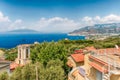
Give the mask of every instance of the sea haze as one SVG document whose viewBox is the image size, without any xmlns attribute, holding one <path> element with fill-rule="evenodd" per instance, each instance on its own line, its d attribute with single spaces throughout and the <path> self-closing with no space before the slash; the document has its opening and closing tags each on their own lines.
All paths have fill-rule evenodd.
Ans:
<svg viewBox="0 0 120 80">
<path fill-rule="evenodd" d="M 86 38 L 83 36 L 69 36 L 66 34 L 42 34 L 38 33 L 34 34 L 13 34 L 3 33 L 1 34 L 0 35 L 0 48 L 11 48 L 15 47 L 20 44 L 32 44 L 37 41 L 37 42 L 41 42 L 48 41 L 46 42 L 55 41 L 61 40 L 67 38 L 71 40 L 75 40 L 84 39 Z"/>
</svg>

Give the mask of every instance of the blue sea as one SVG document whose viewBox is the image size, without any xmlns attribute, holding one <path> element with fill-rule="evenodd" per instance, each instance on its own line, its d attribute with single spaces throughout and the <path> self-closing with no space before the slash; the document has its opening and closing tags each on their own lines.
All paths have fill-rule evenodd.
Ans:
<svg viewBox="0 0 120 80">
<path fill-rule="evenodd" d="M 41 42 L 48 41 L 46 42 L 55 41 L 61 40 L 67 38 L 71 40 L 76 40 L 85 39 L 85 37 L 83 36 L 69 36 L 66 34 L 0 34 L 0 48 L 5 48 L 10 49 L 8 48 L 13 48 L 20 44 L 31 44 L 37 41 L 37 42 Z"/>
</svg>

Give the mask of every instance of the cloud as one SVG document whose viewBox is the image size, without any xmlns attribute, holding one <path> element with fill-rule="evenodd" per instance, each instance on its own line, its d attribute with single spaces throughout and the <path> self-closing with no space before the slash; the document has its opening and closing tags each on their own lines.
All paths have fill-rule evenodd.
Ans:
<svg viewBox="0 0 120 80">
<path fill-rule="evenodd" d="M 120 23 L 120 16 L 119 15 L 111 14 L 103 17 L 97 16 L 93 17 L 89 17 L 87 16 L 82 19 L 82 23 L 85 25 L 89 25 L 100 24 L 113 23 Z"/>
<path fill-rule="evenodd" d="M 4 16 L 2 12 L 0 12 L 0 22 L 10 22 L 9 18 L 7 17 L 9 16 Z"/>
<path fill-rule="evenodd" d="M 43 32 L 49 32 L 47 33 L 54 32 L 69 32 L 79 28 L 87 26 L 91 26 L 95 24 L 113 23 L 120 23 L 120 15 L 111 14 L 106 16 L 100 17 L 102 16 L 93 16 L 95 17 L 86 16 L 81 19 L 75 20 L 71 19 L 64 17 L 66 18 L 61 17 L 57 17 L 45 18 L 46 17 L 41 18 L 38 20 L 28 24 L 28 22 L 26 22 L 21 19 L 14 20 L 10 20 L 8 16 L 5 16 L 1 11 L 0 14 L 0 32 L 3 31 L 7 31 L 17 29 L 21 29 L 26 28 L 35 30 Z"/>
<path fill-rule="evenodd" d="M 91 26 L 95 24 L 95 23 L 92 17 L 85 16 L 87 17 L 84 17 L 81 21 L 82 26 L 87 26 L 87 25 Z"/>
<path fill-rule="evenodd" d="M 18 19 L 14 21 L 10 20 L 8 16 L 4 16 L 4 15 L 0 10 L 0 32 L 2 32 L 12 30 L 22 28 L 20 27 L 24 24 L 21 22 L 24 22 L 20 19 Z"/>
<path fill-rule="evenodd" d="M 10 27 L 14 27 L 18 25 L 21 25 L 22 24 L 22 20 L 20 19 L 18 19 L 16 20 L 12 22 L 11 21 Z"/>
<path fill-rule="evenodd" d="M 9 25 L 8 31 L 9 30 L 19 29 L 23 28 L 23 21 L 20 19 L 16 19 L 18 20 L 12 21 Z"/>
<path fill-rule="evenodd" d="M 79 20 L 75 20 L 77 21 L 67 18 L 58 17 L 46 18 L 42 18 L 31 26 L 31 29 L 35 29 L 42 32 L 68 32 L 72 31 L 76 29 L 78 29 L 82 27 L 89 26 L 91 26 L 95 24 L 99 24 L 110 23 L 119 23 L 120 21 L 120 16 L 112 14 L 109 15 L 101 17 L 99 16 L 92 17 L 86 16 Z"/>
<path fill-rule="evenodd" d="M 101 22 L 106 23 L 113 23 L 120 22 L 120 16 L 112 14 L 111 14 L 107 16 L 106 16 L 101 19 Z"/>
<path fill-rule="evenodd" d="M 44 32 L 66 32 L 76 29 L 78 27 L 78 23 L 73 20 L 66 18 L 56 17 L 52 17 L 54 18 L 42 18 L 37 22 L 36 29 L 41 31 Z"/>
<path fill-rule="evenodd" d="M 21 19 L 17 19 L 17 21 L 16 19 L 14 23 L 17 24 L 21 24 L 22 22 L 22 20 Z"/>
</svg>

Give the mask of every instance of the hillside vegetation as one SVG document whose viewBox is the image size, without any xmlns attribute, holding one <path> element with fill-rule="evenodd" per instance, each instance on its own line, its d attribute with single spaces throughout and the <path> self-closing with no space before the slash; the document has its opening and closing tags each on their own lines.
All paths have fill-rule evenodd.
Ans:
<svg viewBox="0 0 120 80">
<path fill-rule="evenodd" d="M 67 60 L 67 57 L 77 49 L 84 48 L 88 46 L 93 46 L 97 48 L 108 48 L 115 47 L 116 43 L 119 47 L 120 45 L 120 40 L 119 36 L 115 37 L 111 37 L 104 40 L 61 40 L 57 42 L 51 41 L 53 42 L 44 42 L 39 44 L 35 44 L 31 45 L 31 53 L 30 58 L 32 61 L 32 63 L 27 65 L 26 66 L 17 68 L 12 74 L 10 77 L 7 73 L 0 74 L 0 80 L 67 80 L 67 75 L 70 70 L 66 64 Z M 15 47 L 14 49 L 6 50 L 5 55 L 7 60 L 12 60 L 13 62 L 17 56 L 17 51 Z"/>
</svg>

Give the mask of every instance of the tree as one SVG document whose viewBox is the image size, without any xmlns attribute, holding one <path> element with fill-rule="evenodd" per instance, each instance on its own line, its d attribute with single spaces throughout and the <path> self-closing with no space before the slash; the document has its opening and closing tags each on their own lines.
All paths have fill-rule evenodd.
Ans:
<svg viewBox="0 0 120 80">
<path fill-rule="evenodd" d="M 25 65 L 22 69 L 22 73 L 21 71 L 22 75 L 22 80 L 35 80 L 35 68 L 34 64 L 29 64 Z"/>
<path fill-rule="evenodd" d="M 46 78 L 46 80 L 64 80 L 65 78 L 64 73 L 64 69 L 60 66 L 63 65 L 62 61 L 58 60 L 52 60 L 48 62 L 46 69 L 46 75 L 47 73 Z"/>
<path fill-rule="evenodd" d="M 10 80 L 22 80 L 23 79 L 22 76 L 22 67 L 19 67 L 15 69 L 10 78 Z"/>
<path fill-rule="evenodd" d="M 0 80 L 9 80 L 9 76 L 7 72 L 3 72 L 5 73 L 0 74 Z"/>
</svg>

